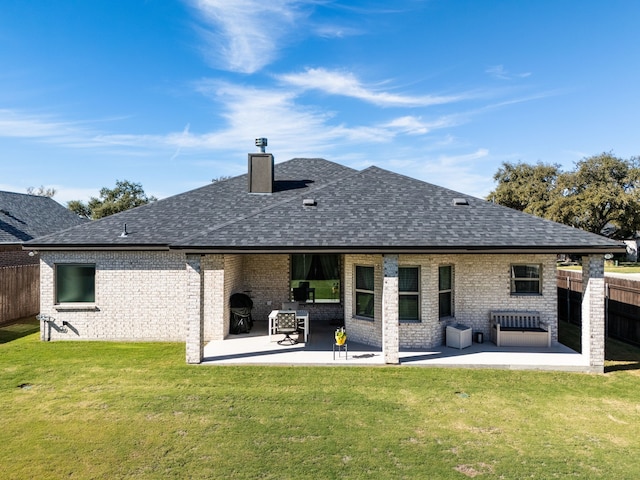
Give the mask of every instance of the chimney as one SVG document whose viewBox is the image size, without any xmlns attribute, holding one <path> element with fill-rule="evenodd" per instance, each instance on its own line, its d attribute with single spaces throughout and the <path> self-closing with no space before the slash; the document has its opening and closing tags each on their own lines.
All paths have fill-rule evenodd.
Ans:
<svg viewBox="0 0 640 480">
<path fill-rule="evenodd" d="M 273 193 L 274 179 L 274 158 L 272 154 L 265 153 L 265 148 L 267 145 L 267 138 L 257 138 L 255 141 L 256 146 L 260 147 L 260 153 L 248 153 L 248 187 L 249 193 L 260 194 L 269 194 Z"/>
</svg>

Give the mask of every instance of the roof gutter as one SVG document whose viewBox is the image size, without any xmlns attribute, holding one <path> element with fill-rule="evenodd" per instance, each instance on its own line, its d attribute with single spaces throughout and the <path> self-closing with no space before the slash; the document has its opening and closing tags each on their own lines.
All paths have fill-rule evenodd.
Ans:
<svg viewBox="0 0 640 480">
<path fill-rule="evenodd" d="M 171 250 L 180 250 L 187 254 L 271 254 L 284 253 L 289 254 L 304 253 L 377 254 L 524 254 L 560 254 L 579 254 L 586 255 L 595 254 L 622 253 L 626 252 L 626 247 L 606 247 L 602 246 L 592 247 L 568 247 L 554 246 L 552 247 L 424 247 L 370 247 L 366 248 L 360 247 L 356 248 L 350 247 L 269 247 L 265 248 L 245 247 L 172 247 Z"/>
<path fill-rule="evenodd" d="M 124 245 L 120 246 L 106 245 L 63 245 L 42 245 L 34 244 L 24 245 L 23 243 L 22 248 L 24 250 L 53 251 L 134 251 L 168 251 L 171 249 L 166 245 Z"/>
<path fill-rule="evenodd" d="M 30 242 L 26 245 L 22 243 L 22 250 L 55 251 L 179 251 L 186 254 L 292 254 L 300 253 L 355 254 L 524 254 L 547 254 L 551 253 L 576 254 L 586 255 L 591 254 L 626 253 L 626 247 L 624 243 L 606 246 L 476 246 L 370 246 L 353 247 L 347 246 L 272 246 L 266 247 L 212 246 L 175 246 L 151 244 L 114 245 L 99 244 L 73 245 L 49 245 Z"/>
</svg>

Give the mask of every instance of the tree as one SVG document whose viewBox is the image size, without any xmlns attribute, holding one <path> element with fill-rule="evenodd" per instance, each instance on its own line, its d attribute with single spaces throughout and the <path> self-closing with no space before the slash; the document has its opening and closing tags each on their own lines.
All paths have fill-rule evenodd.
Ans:
<svg viewBox="0 0 640 480">
<path fill-rule="evenodd" d="M 72 200 L 67 203 L 67 208 L 81 217 L 89 219 L 91 218 L 91 212 L 88 206 L 79 200 Z"/>
<path fill-rule="evenodd" d="M 91 197 L 88 203 L 84 205 L 83 201 L 75 200 L 68 202 L 67 208 L 82 216 L 93 219 L 98 219 L 139 206 L 144 205 L 157 200 L 154 196 L 148 197 L 145 193 L 140 183 L 136 183 L 125 180 L 121 181 L 117 180 L 115 188 L 111 189 L 105 187 L 100 190 L 100 198 Z"/>
<path fill-rule="evenodd" d="M 213 184 L 214 183 L 220 182 L 231 178 L 232 178 L 231 176 L 223 175 L 216 177 L 211 180 Z"/>
<path fill-rule="evenodd" d="M 578 161 L 574 171 L 562 174 L 558 180 L 558 188 L 563 192 L 548 213 L 550 219 L 595 233 L 605 233 L 614 238 L 623 239 L 634 235 L 640 228 L 640 168 L 637 157 L 626 160 L 618 158 L 609 153 L 603 153 Z"/>
<path fill-rule="evenodd" d="M 28 195 L 33 195 L 47 197 L 51 198 L 57 193 L 55 188 L 49 187 L 45 187 L 41 185 L 38 189 L 31 186 L 26 189 Z"/>
<path fill-rule="evenodd" d="M 495 190 L 488 195 L 487 200 L 521 211 L 542 217 L 546 216 L 547 211 L 556 200 L 559 193 L 557 183 L 560 172 L 560 166 L 556 164 L 544 164 L 540 161 L 535 165 L 520 163 L 514 164 L 505 161 L 502 166 L 492 178 L 499 183 Z"/>
<path fill-rule="evenodd" d="M 586 158 L 576 163 L 575 170 L 568 172 L 561 172 L 559 165 L 547 165 L 540 163 L 534 165 L 505 163 L 494 176 L 499 185 L 488 195 L 487 199 L 496 203 L 595 233 L 607 235 L 614 238 L 627 238 L 635 234 L 640 228 L 640 165 L 638 159 L 634 157 L 628 160 L 617 158 L 611 153 L 604 153 Z"/>
</svg>

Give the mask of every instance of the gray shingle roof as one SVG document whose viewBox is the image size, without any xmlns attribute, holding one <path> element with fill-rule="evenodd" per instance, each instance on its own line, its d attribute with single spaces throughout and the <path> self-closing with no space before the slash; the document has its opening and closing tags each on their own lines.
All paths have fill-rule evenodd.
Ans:
<svg viewBox="0 0 640 480">
<path fill-rule="evenodd" d="M 624 244 L 596 235 L 535 217 L 450 190 L 375 167 L 358 171 L 321 159 L 294 159 L 275 166 L 275 193 L 268 195 L 247 194 L 247 175 L 235 177 L 31 242 L 37 247 L 177 248 L 195 251 L 300 251 L 309 250 L 366 251 L 412 251 L 429 252 L 460 251 L 550 251 L 559 252 L 622 251 Z M 468 205 L 454 205 L 454 199 L 466 198 Z M 303 199 L 314 199 L 314 206 L 304 206 Z M 128 234 L 125 238 L 120 236 L 126 222 Z"/>
<path fill-rule="evenodd" d="M 52 199 L 47 197 L 0 191 L 0 244 L 20 244 L 38 237 L 83 224 L 85 221 Z"/>
</svg>

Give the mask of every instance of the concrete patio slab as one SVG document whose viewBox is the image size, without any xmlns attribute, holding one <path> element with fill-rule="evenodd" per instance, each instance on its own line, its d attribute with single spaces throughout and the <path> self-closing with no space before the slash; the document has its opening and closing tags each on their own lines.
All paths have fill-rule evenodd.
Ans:
<svg viewBox="0 0 640 480">
<path fill-rule="evenodd" d="M 256 322 L 251 332 L 247 334 L 231 335 L 225 340 L 209 342 L 205 347 L 203 365 L 266 365 L 381 366 L 385 364 L 381 349 L 349 341 L 347 343 L 347 352 L 334 352 L 333 332 L 336 327 L 326 322 L 312 323 L 308 342 L 291 345 L 279 345 L 276 340 L 282 339 L 283 335 L 276 335 L 269 343 L 266 322 Z M 491 342 L 473 343 L 470 347 L 459 349 L 442 346 L 436 349 L 424 350 L 400 349 L 400 365 L 430 367 L 485 368 L 529 370 L 578 371 L 589 371 L 588 361 L 582 355 L 559 343 L 553 344 L 550 348 L 498 347 Z"/>
</svg>

